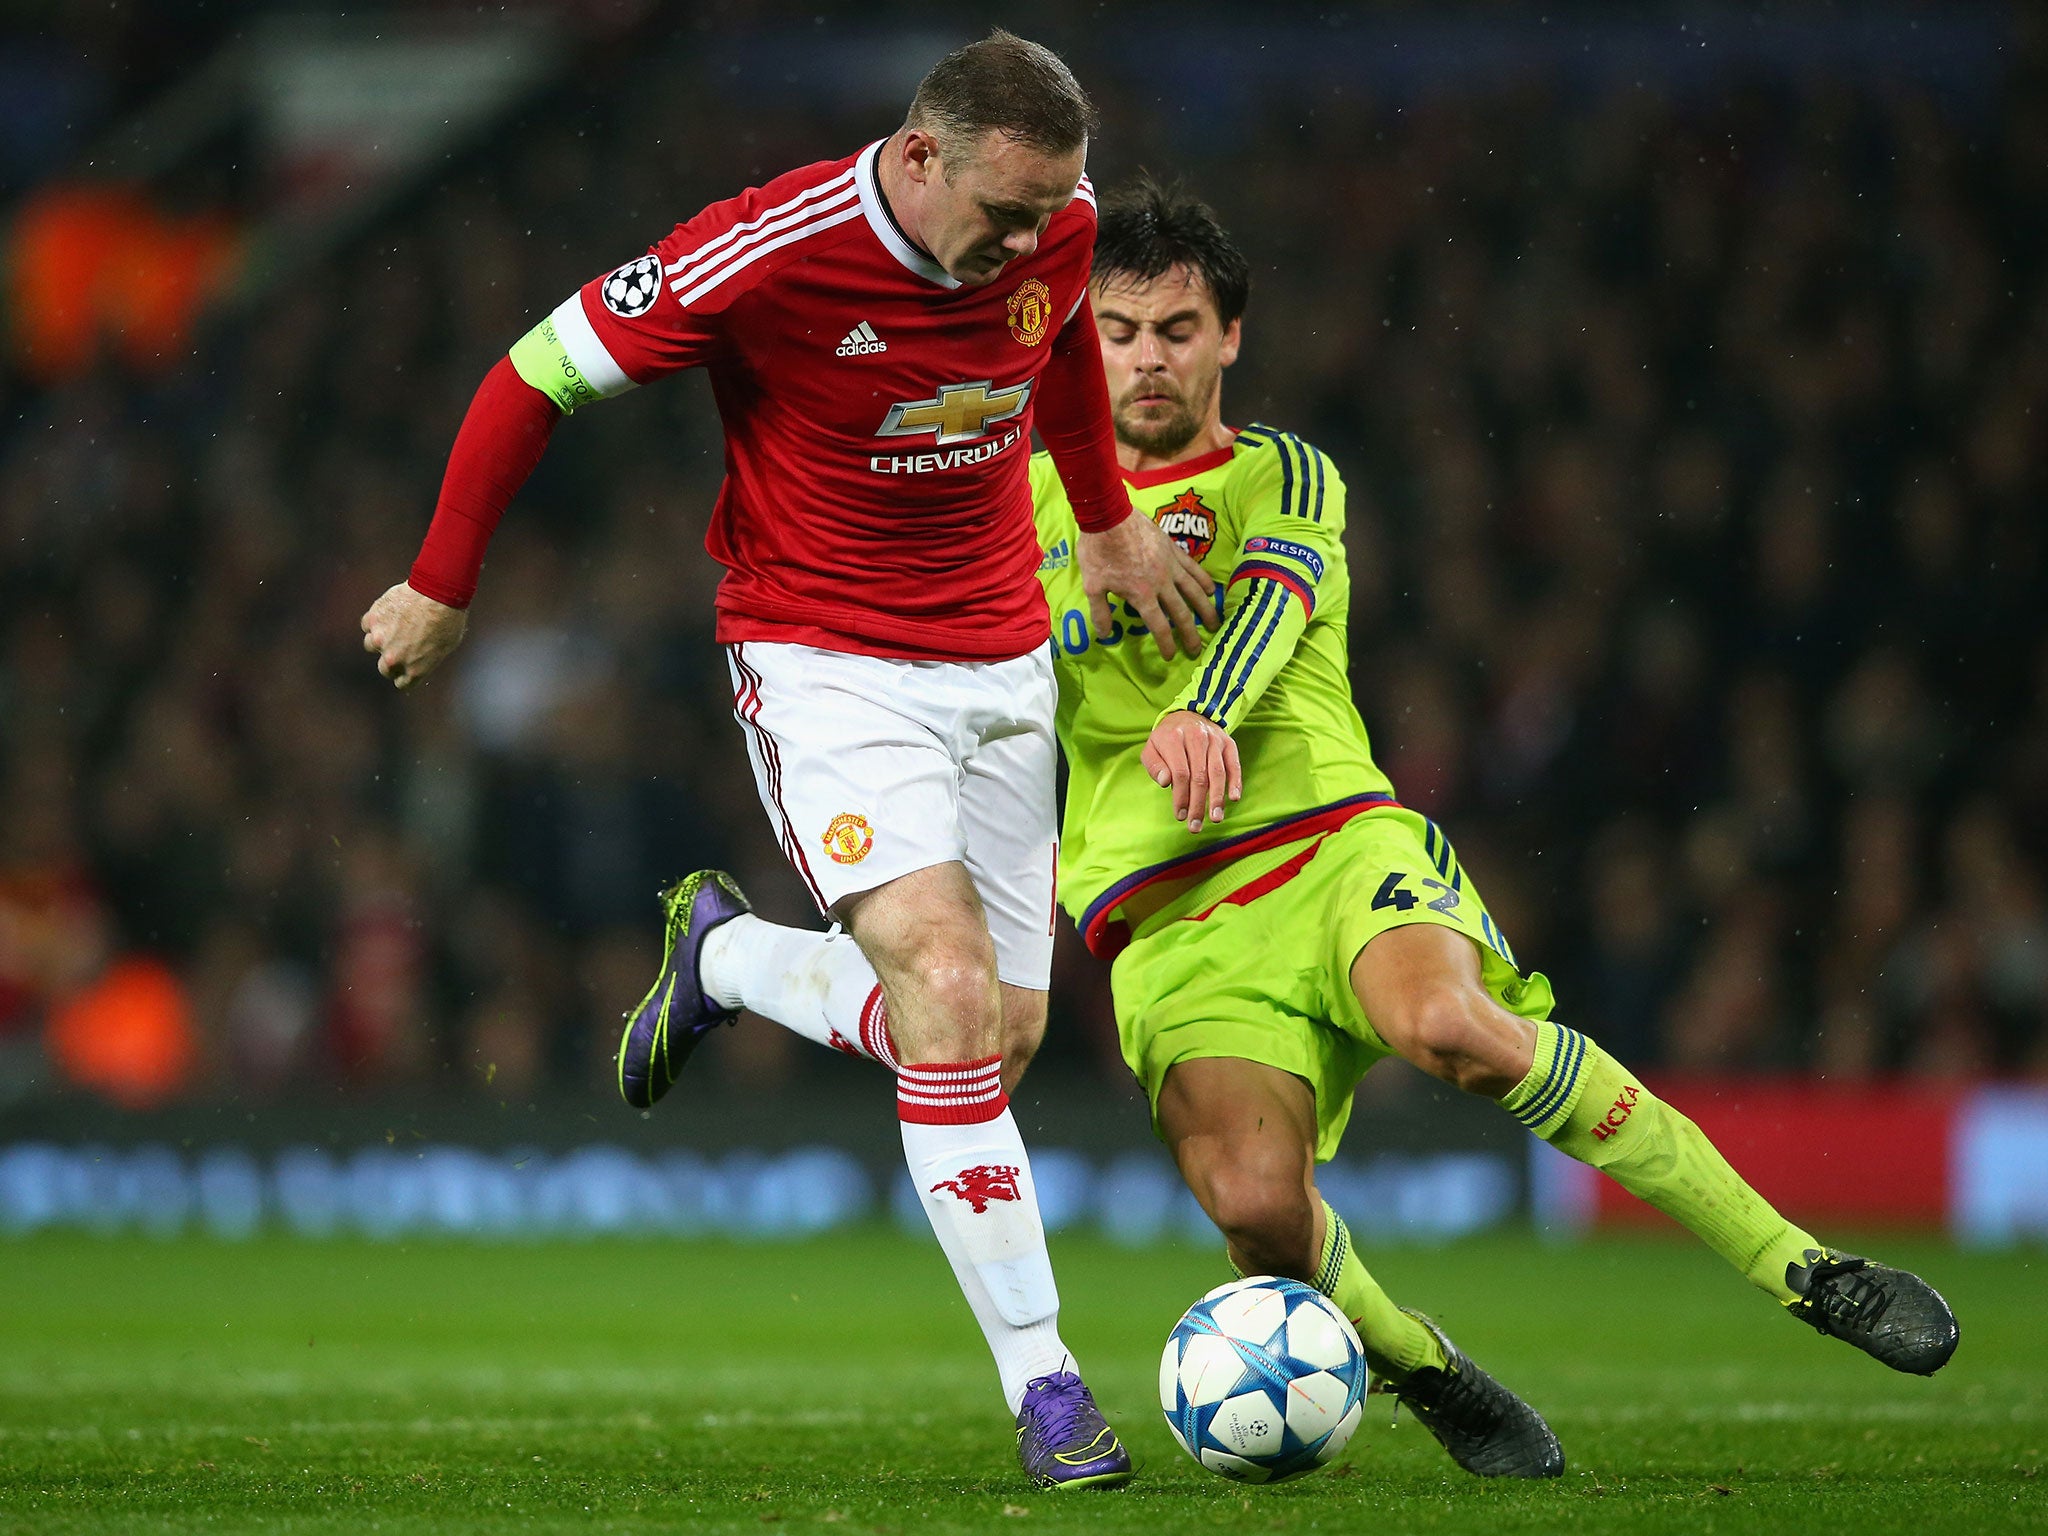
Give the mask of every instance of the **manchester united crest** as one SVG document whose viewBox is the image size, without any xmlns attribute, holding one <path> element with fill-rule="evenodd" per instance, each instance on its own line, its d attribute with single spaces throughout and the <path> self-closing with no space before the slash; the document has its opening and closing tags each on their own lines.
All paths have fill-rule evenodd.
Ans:
<svg viewBox="0 0 2048 1536">
<path fill-rule="evenodd" d="M 1196 492 L 1191 489 L 1182 492 L 1171 502 L 1155 512 L 1155 521 L 1189 556 L 1198 561 L 1204 559 L 1213 546 L 1215 535 L 1215 517 Z"/>
<path fill-rule="evenodd" d="M 1037 279 L 1027 279 L 1013 292 L 1007 303 L 1009 326 L 1014 338 L 1024 346 L 1037 346 L 1047 334 L 1051 309 L 1051 294 L 1047 284 Z"/>
<path fill-rule="evenodd" d="M 872 848 L 874 837 L 870 824 L 863 816 L 853 813 L 841 813 L 833 817 L 822 837 L 828 856 L 835 862 L 845 865 L 856 864 L 866 857 Z"/>
</svg>

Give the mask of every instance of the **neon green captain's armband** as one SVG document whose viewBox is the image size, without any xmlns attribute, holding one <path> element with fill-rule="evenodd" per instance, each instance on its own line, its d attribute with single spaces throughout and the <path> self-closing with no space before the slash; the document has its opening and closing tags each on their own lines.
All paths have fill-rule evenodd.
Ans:
<svg viewBox="0 0 2048 1536">
<path fill-rule="evenodd" d="M 561 338 L 553 317 L 542 320 L 514 344 L 508 353 L 516 371 L 524 381 L 550 398 L 566 415 L 577 407 L 604 397 L 573 360 Z"/>
</svg>

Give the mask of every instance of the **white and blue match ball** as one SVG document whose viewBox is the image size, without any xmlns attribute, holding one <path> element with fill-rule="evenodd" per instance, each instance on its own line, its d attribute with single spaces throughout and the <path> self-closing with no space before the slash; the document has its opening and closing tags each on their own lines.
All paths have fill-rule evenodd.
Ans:
<svg viewBox="0 0 2048 1536">
<path fill-rule="evenodd" d="M 1350 1321 L 1320 1292 L 1297 1280 L 1254 1276 L 1214 1289 L 1186 1311 L 1167 1341 L 1160 1368 L 1160 1406 L 1180 1447 L 1207 1469 L 1238 1481 L 1264 1483 L 1300 1476 L 1325 1464 L 1341 1453 L 1361 1419 L 1369 1369 Z"/>
</svg>

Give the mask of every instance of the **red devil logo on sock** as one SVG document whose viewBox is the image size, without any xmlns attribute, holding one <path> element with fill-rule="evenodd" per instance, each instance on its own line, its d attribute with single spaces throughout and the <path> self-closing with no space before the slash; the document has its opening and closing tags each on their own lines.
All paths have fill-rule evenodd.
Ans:
<svg viewBox="0 0 2048 1536">
<path fill-rule="evenodd" d="M 941 1181 L 931 1187 L 931 1192 L 950 1191 L 955 1197 L 968 1203 L 976 1215 L 985 1212 L 992 1201 L 1019 1201 L 1018 1168 L 1014 1166 L 982 1165 L 962 1170 L 952 1179 Z"/>
</svg>

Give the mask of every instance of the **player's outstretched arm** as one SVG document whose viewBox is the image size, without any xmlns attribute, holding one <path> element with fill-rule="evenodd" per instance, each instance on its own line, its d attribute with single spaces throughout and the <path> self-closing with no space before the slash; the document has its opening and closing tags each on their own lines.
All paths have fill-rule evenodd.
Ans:
<svg viewBox="0 0 2048 1536">
<path fill-rule="evenodd" d="M 431 526 L 406 584 L 386 592 L 362 619 L 366 648 L 380 655 L 380 670 L 403 689 L 426 675 L 460 642 L 464 611 L 476 591 L 486 547 L 505 509 L 534 469 L 558 420 L 577 409 L 697 362 L 708 332 L 661 283 L 664 250 L 691 237 L 699 221 L 676 228 L 663 244 L 579 289 L 514 344 L 480 384 L 454 444 Z"/>
<path fill-rule="evenodd" d="M 479 386 L 452 450 L 434 517 L 407 582 L 388 589 L 361 618 L 365 649 L 378 656 L 379 671 L 403 690 L 425 677 L 457 646 L 466 627 L 466 608 L 475 591 L 488 542 L 506 506 L 537 464 L 562 409 L 523 379 L 510 358 L 500 360 Z"/>
<path fill-rule="evenodd" d="M 392 680 L 399 689 L 407 689 L 427 676 L 458 646 L 466 630 L 466 612 L 423 595 L 405 582 L 389 587 L 361 619 L 365 650 L 377 656 L 379 674 Z"/>
<path fill-rule="evenodd" d="M 1237 745 L 1227 732 L 1194 711 L 1179 709 L 1167 714 L 1156 724 L 1142 751 L 1141 762 L 1160 786 L 1171 790 L 1175 819 L 1187 823 L 1190 834 L 1200 832 L 1205 814 L 1210 823 L 1221 823 L 1226 803 L 1242 797 L 1242 769 Z"/>
</svg>

